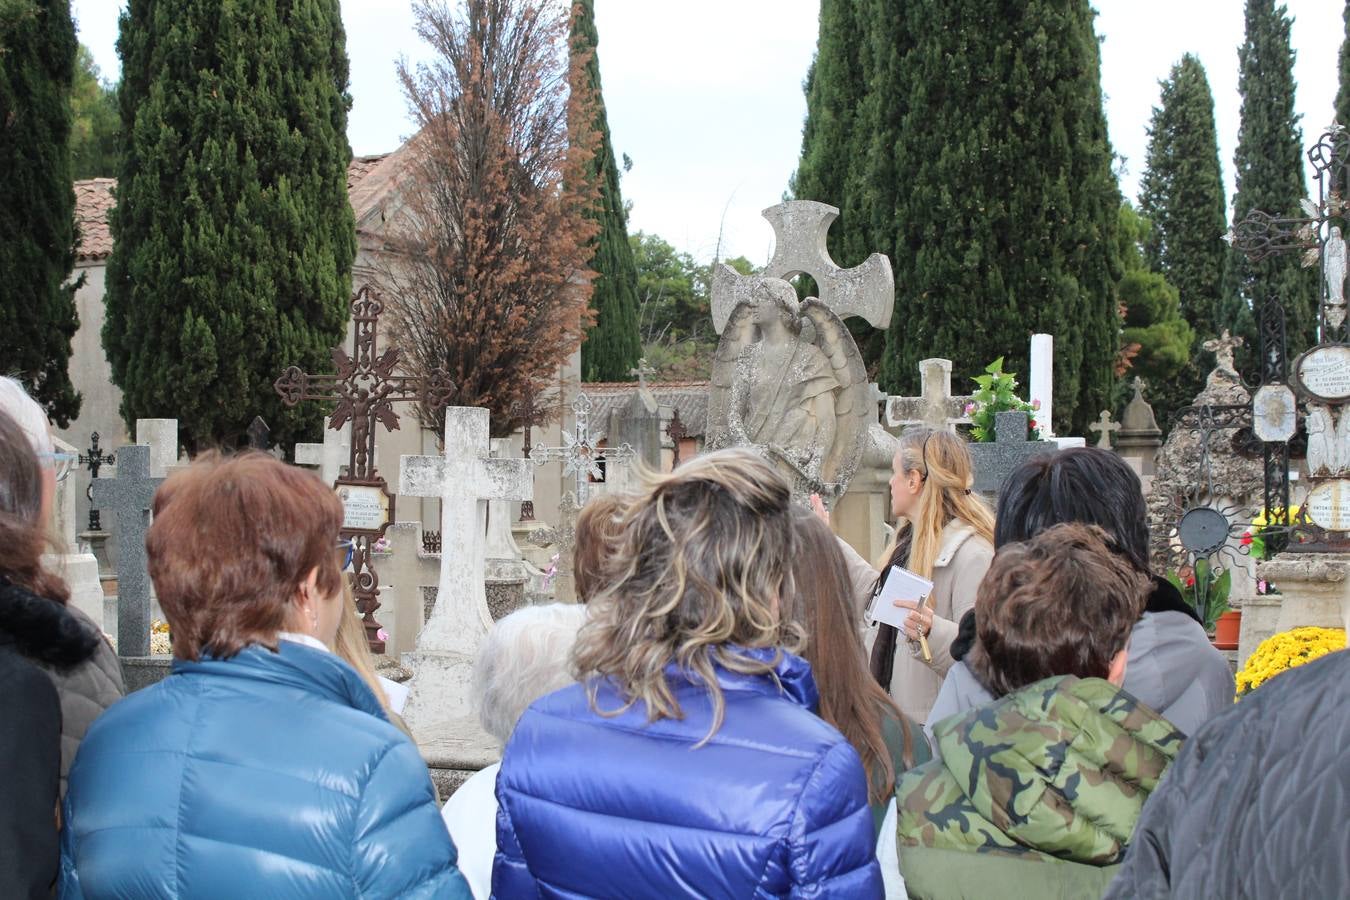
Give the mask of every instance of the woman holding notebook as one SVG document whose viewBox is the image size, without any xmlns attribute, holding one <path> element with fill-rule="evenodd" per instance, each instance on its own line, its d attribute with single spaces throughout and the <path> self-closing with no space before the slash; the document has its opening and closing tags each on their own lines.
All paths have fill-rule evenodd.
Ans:
<svg viewBox="0 0 1350 900">
<path fill-rule="evenodd" d="M 993 558 L 993 515 L 984 502 L 970 491 L 973 481 L 971 458 L 962 438 L 945 430 L 911 429 L 901 436 L 890 483 L 893 514 L 899 522 L 894 541 L 885 554 L 880 572 L 843 542 L 860 611 L 870 606 L 874 597 L 886 597 L 897 614 L 877 609 L 875 617 L 890 619 L 899 625 L 876 624 L 869 636 L 872 672 L 905 714 L 918 722 L 925 722 L 952 660 L 950 648 L 962 616 L 974 606 L 976 591 Z M 903 597 L 885 587 L 893 567 L 899 567 L 907 585 L 932 584 L 926 596 Z"/>
</svg>

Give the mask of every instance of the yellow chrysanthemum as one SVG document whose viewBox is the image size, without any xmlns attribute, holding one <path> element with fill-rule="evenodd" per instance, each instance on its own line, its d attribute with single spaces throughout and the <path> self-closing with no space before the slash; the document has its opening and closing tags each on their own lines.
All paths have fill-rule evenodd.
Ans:
<svg viewBox="0 0 1350 900">
<path fill-rule="evenodd" d="M 1346 648 L 1346 630 L 1341 628 L 1324 628 L 1307 626 L 1276 634 L 1262 642 L 1248 659 L 1245 666 L 1237 675 L 1238 697 L 1243 696 L 1282 672 L 1304 664 L 1332 652 Z"/>
</svg>

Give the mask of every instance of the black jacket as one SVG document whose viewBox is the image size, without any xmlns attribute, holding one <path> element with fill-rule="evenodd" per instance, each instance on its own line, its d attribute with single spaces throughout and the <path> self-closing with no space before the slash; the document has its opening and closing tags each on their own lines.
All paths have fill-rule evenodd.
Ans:
<svg viewBox="0 0 1350 900">
<path fill-rule="evenodd" d="M 1350 652 L 1342 650 L 1277 677 L 1202 727 L 1188 742 L 1144 808 L 1122 870 L 1107 892 L 1106 898 L 1256 898 L 1345 896 L 1350 884 Z"/>
<path fill-rule="evenodd" d="M 58 859 L 58 834 L 56 820 L 60 756 L 60 710 L 56 689 L 47 675 L 15 649 L 13 643 L 0 638 L 0 708 L 0 764 L 5 774 L 0 779 L 0 898 L 47 898 L 56 874 Z"/>
</svg>

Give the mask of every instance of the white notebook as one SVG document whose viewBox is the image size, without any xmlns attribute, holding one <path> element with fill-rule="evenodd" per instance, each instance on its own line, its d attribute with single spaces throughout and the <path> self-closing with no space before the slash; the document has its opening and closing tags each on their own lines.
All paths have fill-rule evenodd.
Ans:
<svg viewBox="0 0 1350 900">
<path fill-rule="evenodd" d="M 903 630 L 903 623 L 911 610 L 893 605 L 895 600 L 921 601 L 927 598 L 933 589 L 933 582 L 899 566 L 893 566 L 880 591 L 873 599 L 867 610 L 868 617 L 875 622 L 881 622 Z"/>
</svg>

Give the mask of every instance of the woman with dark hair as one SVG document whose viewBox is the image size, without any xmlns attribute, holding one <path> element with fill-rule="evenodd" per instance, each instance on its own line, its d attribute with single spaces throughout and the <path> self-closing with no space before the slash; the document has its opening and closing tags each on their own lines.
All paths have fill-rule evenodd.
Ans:
<svg viewBox="0 0 1350 900">
<path fill-rule="evenodd" d="M 999 497 L 995 529 L 995 546 L 1024 541 L 1057 524 L 1075 522 L 1099 526 L 1113 539 L 1113 548 L 1138 572 L 1149 577 L 1151 585 L 1144 612 L 1131 632 L 1124 688 L 1188 734 L 1233 703 L 1235 684 L 1229 664 L 1209 641 L 1196 611 L 1186 603 L 1172 583 L 1150 572 L 1146 508 L 1139 477 L 1117 454 L 1094 448 L 1075 448 L 1031 459 L 1010 476 Z M 927 731 L 931 737 L 933 723 L 965 709 L 987 703 L 993 696 L 965 663 L 953 665 L 937 699 Z M 961 622 L 961 634 L 952 645 L 952 657 L 964 660 L 975 636 L 974 611 Z"/>
<path fill-rule="evenodd" d="M 32 466 L 14 457 L 25 449 L 11 437 L 7 440 L 9 458 L 0 462 L 0 513 L 8 524 L 0 527 L 0 621 L 25 633 L 23 641 L 41 657 L 34 657 L 55 684 L 61 705 L 61 794 L 65 792 L 67 775 L 81 741 L 94 720 L 125 694 L 120 664 L 112 647 L 89 617 L 69 603 L 70 591 L 63 579 L 43 567 L 41 556 L 51 548 L 47 537 L 57 484 L 69 475 L 75 461 L 74 456 L 55 452 L 45 412 L 14 379 L 0 378 L 0 415 L 8 416 L 15 433 L 27 444 L 36 461 Z"/>
<path fill-rule="evenodd" d="M 414 896 L 470 899 L 469 890 L 457 868 L 455 848 L 439 815 L 431 782 L 415 744 L 389 722 L 380 701 L 358 672 L 332 652 L 344 611 L 340 501 L 316 476 L 254 452 L 231 460 L 209 455 L 168 479 L 156 494 L 147 545 L 150 574 L 171 629 L 174 658 L 170 677 L 132 695 L 102 716 L 90 729 L 70 774 L 62 842 L 62 897 L 195 897 L 386 898 Z"/>
<path fill-rule="evenodd" d="M 0 781 L 0 896 L 17 898 L 48 897 L 57 872 L 58 856 L 57 808 L 61 761 L 61 713 L 59 693 L 52 680 L 89 660 L 102 638 L 63 605 L 68 593 L 63 581 L 44 571 L 40 562 L 45 543 L 39 522 L 43 521 L 44 473 L 25 431 L 6 413 L 0 411 L 0 683 L 3 687 L 0 709 L 0 762 L 6 775 Z"/>
<path fill-rule="evenodd" d="M 857 625 L 852 586 L 846 562 L 833 532 L 815 515 L 799 507 L 793 510 L 799 546 L 792 565 L 796 613 L 803 625 L 807 640 L 802 655 L 811 665 L 820 698 L 820 716 L 838 729 L 857 750 L 869 777 L 869 801 L 875 825 L 879 830 L 892 798 L 897 775 L 932 757 L 920 727 L 904 715 L 868 670 L 866 653 Z"/>
</svg>

